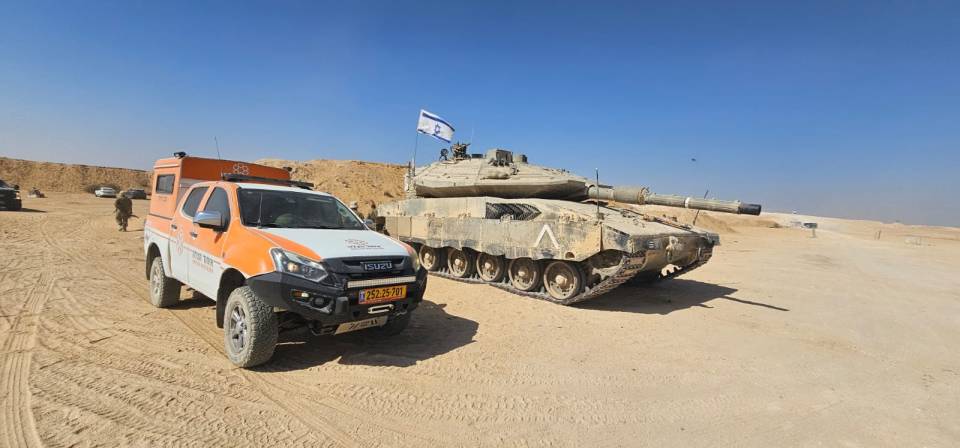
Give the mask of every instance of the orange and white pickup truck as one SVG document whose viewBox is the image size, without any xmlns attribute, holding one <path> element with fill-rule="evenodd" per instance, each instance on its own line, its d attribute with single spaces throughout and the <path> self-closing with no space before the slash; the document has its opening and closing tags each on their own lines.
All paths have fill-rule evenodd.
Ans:
<svg viewBox="0 0 960 448">
<path fill-rule="evenodd" d="M 225 353 L 233 363 L 244 368 L 264 363 L 272 357 L 279 331 L 306 325 L 316 334 L 338 334 L 361 329 L 388 336 L 399 333 L 407 326 L 412 313 L 422 300 L 427 276 L 410 246 L 369 229 L 345 204 L 329 194 L 313 191 L 310 184 L 291 180 L 288 170 L 249 163 L 192 157 L 177 152 L 174 157 L 155 162 L 150 209 L 144 232 L 146 274 L 150 282 L 150 299 L 156 307 L 170 307 L 178 302 L 183 284 L 216 302 L 216 324 L 224 330 Z"/>
</svg>

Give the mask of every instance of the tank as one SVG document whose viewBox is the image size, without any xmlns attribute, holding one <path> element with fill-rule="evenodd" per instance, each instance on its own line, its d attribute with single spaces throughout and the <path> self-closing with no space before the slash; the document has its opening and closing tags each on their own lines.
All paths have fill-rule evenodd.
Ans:
<svg viewBox="0 0 960 448">
<path fill-rule="evenodd" d="M 409 172 L 406 181 L 407 199 L 381 205 L 377 209 L 386 233 L 412 245 L 419 254 L 422 265 L 433 274 L 462 281 L 488 284 L 518 294 L 567 305 L 597 297 L 627 282 L 638 283 L 674 278 L 708 262 L 720 241 L 718 234 L 639 211 L 634 205 L 651 204 L 719 212 L 760 215 L 761 205 L 738 202 L 654 194 L 646 188 L 602 185 L 568 171 L 529 164 L 525 155 L 501 149 L 491 149 L 485 154 L 467 154 L 466 145 L 455 144 L 452 158 L 442 151 L 441 160 Z"/>
</svg>

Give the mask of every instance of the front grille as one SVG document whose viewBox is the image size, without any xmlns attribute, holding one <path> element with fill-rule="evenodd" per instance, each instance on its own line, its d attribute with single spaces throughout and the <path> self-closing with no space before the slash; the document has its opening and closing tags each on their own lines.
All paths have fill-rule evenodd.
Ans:
<svg viewBox="0 0 960 448">
<path fill-rule="evenodd" d="M 354 281 L 380 279 L 399 276 L 405 273 L 409 268 L 408 263 L 405 257 L 392 256 L 394 257 L 359 257 L 327 259 L 325 261 L 331 271 L 336 273 L 340 276 L 344 277 L 349 281 Z M 376 263 L 379 262 L 389 262 L 393 266 L 389 269 L 375 270 L 367 270 L 363 267 L 365 263 Z"/>
</svg>

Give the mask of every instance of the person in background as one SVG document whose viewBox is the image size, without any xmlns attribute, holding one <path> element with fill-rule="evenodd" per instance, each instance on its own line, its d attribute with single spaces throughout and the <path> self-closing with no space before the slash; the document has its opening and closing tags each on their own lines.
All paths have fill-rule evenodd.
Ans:
<svg viewBox="0 0 960 448">
<path fill-rule="evenodd" d="M 115 206 L 115 218 L 120 231 L 126 232 L 129 219 L 133 214 L 132 208 L 133 206 L 131 199 L 122 194 L 117 197 L 114 204 Z"/>
<path fill-rule="evenodd" d="M 358 202 L 356 201 L 352 201 L 349 203 L 349 207 L 362 221 L 365 217 L 359 212 L 358 207 Z"/>
</svg>

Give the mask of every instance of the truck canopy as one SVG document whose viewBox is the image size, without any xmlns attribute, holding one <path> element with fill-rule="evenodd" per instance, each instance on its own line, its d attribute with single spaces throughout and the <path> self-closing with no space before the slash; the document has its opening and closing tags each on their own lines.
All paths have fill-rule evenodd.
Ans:
<svg viewBox="0 0 960 448">
<path fill-rule="evenodd" d="M 190 186 L 198 182 L 222 180 L 225 175 L 238 175 L 271 179 L 290 180 L 290 172 L 285 169 L 238 161 L 193 157 L 184 155 L 175 157 L 157 160 L 154 166 L 151 189 L 150 214 L 158 217 L 169 218 L 173 216 L 177 205 Z"/>
</svg>

